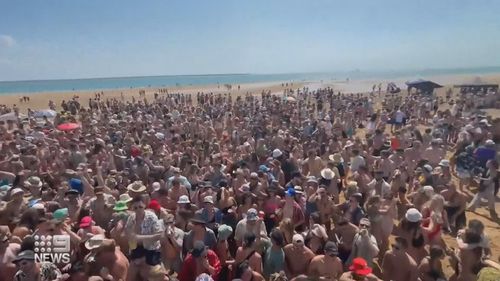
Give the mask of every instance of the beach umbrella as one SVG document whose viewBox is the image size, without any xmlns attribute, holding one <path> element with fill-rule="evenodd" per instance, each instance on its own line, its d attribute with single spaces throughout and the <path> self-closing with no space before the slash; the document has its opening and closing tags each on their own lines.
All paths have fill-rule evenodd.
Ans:
<svg viewBox="0 0 500 281">
<path fill-rule="evenodd" d="M 40 110 L 36 111 L 33 113 L 33 117 L 38 118 L 44 118 L 42 117 L 52 118 L 56 116 L 57 114 L 57 112 L 53 110 L 47 109 L 43 110 Z"/>
<path fill-rule="evenodd" d="M 76 123 L 64 123 L 59 125 L 58 124 L 57 129 L 58 129 L 62 131 L 69 131 L 74 130 L 78 128 L 80 128 L 80 124 Z"/>
<path fill-rule="evenodd" d="M 21 119 L 27 116 L 20 114 L 19 115 L 18 117 L 15 113 L 16 112 L 9 112 L 11 113 L 4 114 L 0 116 L 0 121 L 5 121 L 3 122 L 10 121 L 17 121 L 19 117 Z"/>
</svg>

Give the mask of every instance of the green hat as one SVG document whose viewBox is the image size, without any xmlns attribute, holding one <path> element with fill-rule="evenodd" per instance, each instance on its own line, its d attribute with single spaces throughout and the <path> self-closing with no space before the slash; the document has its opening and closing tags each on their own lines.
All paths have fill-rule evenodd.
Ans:
<svg viewBox="0 0 500 281">
<path fill-rule="evenodd" d="M 113 209 L 115 211 L 119 212 L 128 210 L 128 207 L 126 202 L 122 201 L 117 201 L 114 206 Z"/>
<path fill-rule="evenodd" d="M 60 209 L 57 209 L 53 214 L 53 220 L 59 222 L 61 222 L 65 220 L 69 215 L 69 213 L 68 208 L 64 208 Z"/>
</svg>

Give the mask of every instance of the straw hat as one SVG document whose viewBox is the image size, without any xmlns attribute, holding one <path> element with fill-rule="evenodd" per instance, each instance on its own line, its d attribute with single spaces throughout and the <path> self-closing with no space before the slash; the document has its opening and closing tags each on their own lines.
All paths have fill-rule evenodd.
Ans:
<svg viewBox="0 0 500 281">
<path fill-rule="evenodd" d="M 338 153 L 334 153 L 336 154 L 333 154 L 329 156 L 329 160 L 330 160 L 336 163 L 339 163 L 343 161 L 342 156 Z"/>
<path fill-rule="evenodd" d="M 86 249 L 90 250 L 98 248 L 103 244 L 105 237 L 104 235 L 100 234 L 93 236 L 86 241 L 85 244 Z"/>
<path fill-rule="evenodd" d="M 177 202 L 179 204 L 189 204 L 190 202 L 189 197 L 187 195 L 184 195 L 180 196 Z"/>
<path fill-rule="evenodd" d="M 141 182 L 143 181 L 135 181 L 127 186 L 127 190 L 128 190 L 135 193 L 141 193 L 146 191 L 146 186 Z"/>
<path fill-rule="evenodd" d="M 328 168 L 326 168 L 322 170 L 320 174 L 321 174 L 321 175 L 324 179 L 331 180 L 335 177 L 335 173 L 330 169 Z"/>
<path fill-rule="evenodd" d="M 130 195 L 127 193 L 123 193 L 125 194 L 120 194 L 119 199 L 119 201 L 127 203 L 133 200 L 132 196 L 131 198 Z"/>
<path fill-rule="evenodd" d="M 40 178 L 36 176 L 30 176 L 24 183 L 24 185 L 27 187 L 36 187 L 41 188 L 43 184 Z"/>
</svg>

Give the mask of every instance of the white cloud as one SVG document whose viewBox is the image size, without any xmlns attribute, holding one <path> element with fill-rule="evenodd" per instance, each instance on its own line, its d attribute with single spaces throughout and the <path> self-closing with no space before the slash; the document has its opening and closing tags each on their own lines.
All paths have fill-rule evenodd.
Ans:
<svg viewBox="0 0 500 281">
<path fill-rule="evenodd" d="M 16 42 L 12 36 L 8 35 L 4 35 L 0 34 L 0 47 L 10 47 L 14 46 Z"/>
</svg>

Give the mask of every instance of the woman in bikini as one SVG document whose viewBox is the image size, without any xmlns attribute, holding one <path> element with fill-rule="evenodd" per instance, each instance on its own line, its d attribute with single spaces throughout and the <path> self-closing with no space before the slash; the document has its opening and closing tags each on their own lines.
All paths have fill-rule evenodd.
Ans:
<svg viewBox="0 0 500 281">
<path fill-rule="evenodd" d="M 449 227 L 446 210 L 444 209 L 444 205 L 445 201 L 442 195 L 437 194 L 432 197 L 430 201 L 423 206 L 422 213 L 423 218 L 422 221 L 422 229 L 426 238 L 426 242 L 431 246 L 436 245 L 440 246 L 444 249 L 446 249 L 446 245 L 441 236 L 442 236 L 442 230 L 449 231 Z"/>
</svg>

